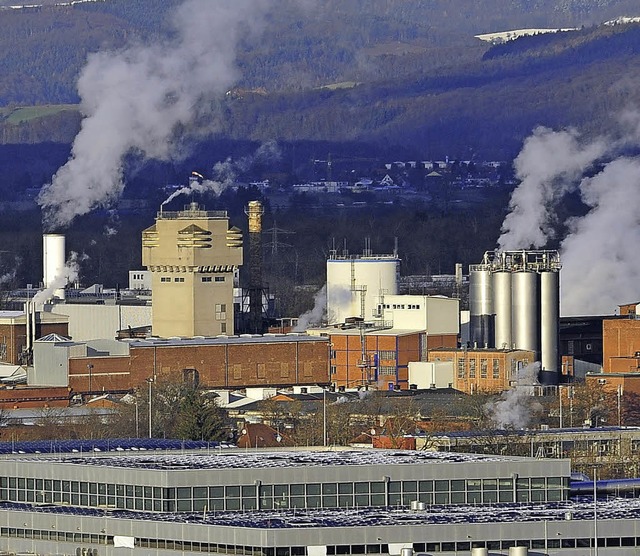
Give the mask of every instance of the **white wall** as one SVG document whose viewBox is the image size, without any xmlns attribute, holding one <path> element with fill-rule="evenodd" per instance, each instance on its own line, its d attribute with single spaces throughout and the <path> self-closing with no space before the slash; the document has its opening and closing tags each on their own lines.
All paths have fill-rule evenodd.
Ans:
<svg viewBox="0 0 640 556">
<path fill-rule="evenodd" d="M 409 378 L 409 384 L 415 384 L 418 389 L 441 388 L 447 388 L 454 383 L 454 366 L 452 361 L 447 362 L 409 362 L 408 368 Z"/>
<path fill-rule="evenodd" d="M 460 330 L 459 323 L 459 299 L 434 296 L 404 295 L 384 295 L 384 321 L 392 320 L 394 329 L 415 329 L 424 330 L 429 334 L 458 334 Z"/>
</svg>

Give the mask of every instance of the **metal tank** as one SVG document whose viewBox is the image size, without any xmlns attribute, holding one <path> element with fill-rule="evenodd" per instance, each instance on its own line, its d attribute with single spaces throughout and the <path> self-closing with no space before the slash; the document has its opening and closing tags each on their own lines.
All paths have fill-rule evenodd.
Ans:
<svg viewBox="0 0 640 556">
<path fill-rule="evenodd" d="M 60 282 L 62 277 L 65 266 L 65 236 L 61 234 L 43 234 L 43 282 L 45 289 L 52 287 L 56 281 Z M 56 297 L 63 300 L 65 296 L 64 286 L 55 289 L 52 293 L 52 297 Z"/>
<path fill-rule="evenodd" d="M 539 332 L 538 321 L 539 301 L 538 274 L 531 271 L 517 271 L 512 274 L 512 342 L 516 349 L 530 350 L 536 352 L 536 358 L 539 353 Z"/>
<path fill-rule="evenodd" d="M 373 255 L 371 256 L 350 256 L 329 258 L 327 262 L 327 316 L 329 324 L 342 323 L 348 317 L 360 317 L 366 320 L 371 320 L 377 311 L 377 304 L 381 294 L 398 295 L 398 275 L 399 259 L 392 255 Z"/>
<path fill-rule="evenodd" d="M 541 315 L 540 321 L 541 335 L 540 340 L 542 380 L 546 383 L 556 383 L 559 369 L 559 272 L 549 271 L 542 271 L 540 277 Z"/>
<path fill-rule="evenodd" d="M 500 270 L 493 273 L 494 306 L 495 314 L 495 347 L 499 349 L 509 349 L 512 345 L 512 272 L 505 270 Z"/>
<path fill-rule="evenodd" d="M 470 340 L 473 346 L 481 347 L 494 347 L 494 321 L 493 298 L 493 285 L 492 276 L 490 270 L 481 267 L 479 268 L 470 267 L 469 278 L 469 298 L 470 320 Z"/>
</svg>

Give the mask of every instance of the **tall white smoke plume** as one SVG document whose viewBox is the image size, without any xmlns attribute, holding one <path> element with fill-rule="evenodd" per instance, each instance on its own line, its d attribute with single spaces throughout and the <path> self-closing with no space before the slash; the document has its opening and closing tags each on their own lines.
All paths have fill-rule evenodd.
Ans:
<svg viewBox="0 0 640 556">
<path fill-rule="evenodd" d="M 556 132 L 540 126 L 525 140 L 523 148 L 514 163 L 517 177 L 521 182 L 513 192 L 509 204 L 510 212 L 505 219 L 498 245 L 501 250 L 513 250 L 543 247 L 552 236 L 552 228 L 555 207 L 565 194 L 575 189 L 586 169 L 606 152 L 605 141 L 581 142 L 579 134 L 574 130 Z"/>
<path fill-rule="evenodd" d="M 293 329 L 294 332 L 304 332 L 312 325 L 319 325 L 326 318 L 327 296 L 327 287 L 326 284 L 314 295 L 314 305 L 312 309 L 299 316 L 297 325 Z"/>
<path fill-rule="evenodd" d="M 537 376 L 541 366 L 539 362 L 535 362 L 521 369 L 518 373 L 516 386 L 503 393 L 501 399 L 494 403 L 488 404 L 485 408 L 485 412 L 498 429 L 522 429 L 527 428 L 535 416 L 543 408 L 532 395 L 534 386 L 538 384 Z"/>
<path fill-rule="evenodd" d="M 583 202 L 589 210 L 585 216 L 574 218 L 566 223 L 569 231 L 560 244 L 562 271 L 561 315 L 611 314 L 617 305 L 636 300 L 640 295 L 640 287 L 634 279 L 640 269 L 640 261 L 635 247 L 640 236 L 640 157 L 626 157 L 619 154 L 640 144 L 640 116 L 632 111 L 623 116 L 620 136 L 585 140 L 574 130 L 554 131 L 539 127 L 526 141 L 515 163 L 517 177 L 522 181 L 512 194 L 509 213 L 505 219 L 497 246 L 504 251 L 543 247 L 552 239 L 557 207 L 567 192 L 578 191 Z M 596 168 L 600 170 L 593 176 L 584 177 Z"/>
<path fill-rule="evenodd" d="M 195 120 L 213 125 L 212 100 L 226 92 L 239 76 L 235 63 L 235 52 L 238 40 L 250 30 L 251 25 L 261 21 L 268 0 L 236 0 L 229 2 L 218 0 L 187 0 L 175 13 L 173 24 L 175 31 L 173 38 L 151 45 L 134 45 L 116 52 L 100 52 L 90 55 L 79 79 L 78 86 L 84 118 L 80 131 L 74 141 L 69 161 L 57 172 L 51 183 L 44 187 L 39 198 L 48 228 L 68 225 L 74 217 L 108 204 L 119 197 L 123 188 L 123 156 L 133 151 L 148 157 L 167 159 L 172 152 L 177 127 L 185 129 Z"/>
</svg>

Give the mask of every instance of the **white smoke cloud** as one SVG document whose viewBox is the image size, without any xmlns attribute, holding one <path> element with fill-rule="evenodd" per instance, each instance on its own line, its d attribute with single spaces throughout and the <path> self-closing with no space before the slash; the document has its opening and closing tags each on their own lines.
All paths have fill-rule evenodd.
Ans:
<svg viewBox="0 0 640 556">
<path fill-rule="evenodd" d="M 503 224 L 498 244 L 501 250 L 513 250 L 543 247 L 552 237 L 552 227 L 555 207 L 565 194 L 575 189 L 585 171 L 606 152 L 606 142 L 600 139 L 588 142 L 582 142 L 579 133 L 573 129 L 557 132 L 544 127 L 538 127 L 526 141 L 514 163 L 517 177 L 521 182 L 513 191 L 509 205 L 510 211 Z"/>
<path fill-rule="evenodd" d="M 493 422 L 498 429 L 523 429 L 527 427 L 535 416 L 542 408 L 541 404 L 532 396 L 534 387 L 538 382 L 537 377 L 541 367 L 540 362 L 534 362 L 519 370 L 517 378 L 517 385 L 503 393 L 499 401 L 485 405 L 485 413 Z"/>
<path fill-rule="evenodd" d="M 54 292 L 58 289 L 64 288 L 69 284 L 75 282 L 78 278 L 80 269 L 79 264 L 79 260 L 84 260 L 88 257 L 84 255 L 80 257 L 77 253 L 72 251 L 67 262 L 58 275 L 56 275 L 49 286 L 35 294 L 32 301 L 36 308 L 40 307 L 46 302 L 53 297 Z"/>
<path fill-rule="evenodd" d="M 178 196 L 187 195 L 194 193 L 212 193 L 218 196 L 226 189 L 232 186 L 236 183 L 238 175 L 248 171 L 257 163 L 262 163 L 281 158 L 281 152 L 276 142 L 272 141 L 263 144 L 258 148 L 254 154 L 234 160 L 230 157 L 223 161 L 216 163 L 213 168 L 214 180 L 209 180 L 203 178 L 199 180 L 192 177 L 188 185 L 172 193 L 166 200 L 162 202 L 162 206 L 166 205 Z"/>
<path fill-rule="evenodd" d="M 638 279 L 640 275 L 640 258 L 637 253 L 640 242 L 640 159 L 620 158 L 606 165 L 602 171 L 592 178 L 584 179 L 580 186 L 582 200 L 591 210 L 585 216 L 570 223 L 570 232 L 561 245 L 563 266 L 562 277 L 563 284 L 562 309 L 564 315 L 611 314 L 616 306 L 623 303 L 636 301 L 640 295 Z"/>
<path fill-rule="evenodd" d="M 617 305 L 640 298 L 640 289 L 633 279 L 640 267 L 635 247 L 640 236 L 640 219 L 637 215 L 640 202 L 640 187 L 639 178 L 640 156 L 620 156 L 626 151 L 635 151 L 640 144 L 640 112 L 630 109 L 619 117 L 617 134 L 585 141 L 576 130 L 554 131 L 539 127 L 526 141 L 516 161 L 516 171 L 521 183 L 513 192 L 510 203 L 510 212 L 505 219 L 498 243 L 500 249 L 513 250 L 544 247 L 553 236 L 553 226 L 556 216 L 556 209 L 566 193 L 577 190 L 589 211 L 585 216 L 574 218 L 566 223 L 569 231 L 560 244 L 562 266 L 561 315 L 611 314 Z M 586 172 L 595 170 L 597 164 L 600 171 L 592 177 L 585 177 Z"/>
<path fill-rule="evenodd" d="M 122 50 L 91 54 L 78 82 L 82 110 L 85 116 L 80 130 L 73 143 L 70 159 L 43 189 L 38 200 L 43 209 L 47 227 L 68 225 L 76 216 L 87 213 L 94 208 L 107 205 L 120 196 L 123 189 L 123 156 L 132 151 L 148 157 L 166 159 L 171 155 L 177 126 L 186 130 L 195 119 L 213 124 L 211 101 L 225 92 L 239 76 L 235 63 L 235 51 L 239 39 L 251 30 L 251 25 L 261 21 L 268 0 L 236 0 L 229 2 L 206 0 L 188 0 L 176 11 L 173 23 L 175 33 L 172 39 L 150 45 L 134 45 Z"/>
<path fill-rule="evenodd" d="M 312 309 L 299 316 L 297 325 L 293 329 L 294 332 L 305 332 L 310 326 L 321 324 L 326 318 L 327 294 L 327 287 L 326 284 L 314 295 L 314 305 Z"/>
</svg>

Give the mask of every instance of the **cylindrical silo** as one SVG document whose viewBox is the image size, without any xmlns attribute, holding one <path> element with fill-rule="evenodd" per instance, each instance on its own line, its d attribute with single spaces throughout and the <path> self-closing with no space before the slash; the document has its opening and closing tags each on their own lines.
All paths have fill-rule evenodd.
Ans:
<svg viewBox="0 0 640 556">
<path fill-rule="evenodd" d="M 499 349 L 507 349 L 511 348 L 512 342 L 512 272 L 505 270 L 500 270 L 493 274 L 494 303 L 495 317 L 495 347 Z"/>
<path fill-rule="evenodd" d="M 541 339 L 540 343 L 541 353 L 541 369 L 543 373 L 552 375 L 544 382 L 556 382 L 559 368 L 559 272 L 555 271 L 545 271 L 540 273 L 541 319 L 540 318 L 541 334 Z M 556 375 L 555 380 L 553 376 Z"/>
<path fill-rule="evenodd" d="M 65 266 L 65 236 L 61 234 L 43 234 L 43 282 L 45 289 L 52 287 L 56 282 L 60 282 Z M 65 298 L 64 286 L 56 288 L 51 295 L 60 299 Z"/>
<path fill-rule="evenodd" d="M 345 318 L 352 317 L 360 317 L 366 320 L 371 320 L 377 311 L 377 304 L 381 294 L 398 295 L 398 273 L 399 259 L 394 256 L 374 255 L 365 257 L 341 258 L 332 258 L 327 261 L 327 317 L 330 324 L 344 322 Z"/>
<path fill-rule="evenodd" d="M 494 347 L 494 334 L 493 317 L 494 313 L 493 304 L 493 289 L 491 272 L 487 269 L 479 269 L 470 269 L 469 276 L 469 298 L 470 320 L 470 338 L 472 345 L 477 345 L 477 347 Z"/>
<path fill-rule="evenodd" d="M 536 352 L 536 358 L 539 351 L 539 322 L 538 318 L 539 302 L 538 274 L 530 271 L 517 271 L 512 274 L 512 342 L 517 349 L 530 350 Z"/>
</svg>

